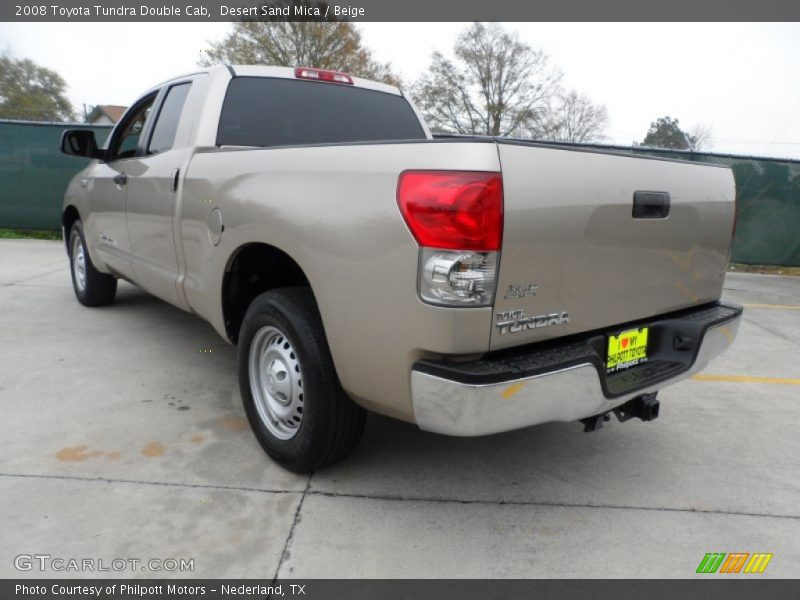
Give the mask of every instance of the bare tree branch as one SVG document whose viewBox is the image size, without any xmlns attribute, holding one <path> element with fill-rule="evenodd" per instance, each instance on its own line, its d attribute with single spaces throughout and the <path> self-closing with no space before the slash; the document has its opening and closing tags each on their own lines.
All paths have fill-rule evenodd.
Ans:
<svg viewBox="0 0 800 600">
<path fill-rule="evenodd" d="M 694 127 L 690 132 L 690 136 L 693 141 L 693 146 L 694 150 L 708 150 L 712 149 L 714 144 L 712 127 L 708 125 L 702 124 Z"/>
<path fill-rule="evenodd" d="M 521 134 L 524 124 L 540 106 L 544 105 L 552 92 L 556 89 L 561 77 L 561 72 L 550 66 L 548 56 L 540 50 L 535 50 L 496 23 L 475 23 L 458 36 L 454 49 L 454 61 L 447 60 L 441 53 L 434 52 L 429 73 L 418 80 L 412 91 L 413 98 L 434 128 L 449 132 L 503 136 Z"/>
<path fill-rule="evenodd" d="M 589 97 L 574 90 L 568 91 L 559 90 L 553 96 L 548 104 L 535 114 L 527 123 L 527 132 L 531 137 L 553 141 L 584 143 L 603 141 L 608 118 L 605 106 L 592 103 Z"/>
<path fill-rule="evenodd" d="M 211 44 L 211 48 L 199 62 L 202 66 L 217 64 L 259 64 L 283 66 L 304 66 L 343 71 L 359 77 L 400 85 L 400 78 L 392 72 L 391 65 L 377 62 L 369 49 L 363 46 L 361 34 L 351 22 L 279 21 L 268 20 L 256 22 L 234 22 L 232 31 L 222 41 Z"/>
</svg>

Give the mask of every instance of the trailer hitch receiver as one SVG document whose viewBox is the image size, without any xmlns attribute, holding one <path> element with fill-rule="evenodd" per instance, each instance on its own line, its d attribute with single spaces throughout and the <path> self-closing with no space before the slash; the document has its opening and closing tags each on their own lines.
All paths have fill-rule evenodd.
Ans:
<svg viewBox="0 0 800 600">
<path fill-rule="evenodd" d="M 657 418 L 659 414 L 659 402 L 656 398 L 658 392 L 648 393 L 636 397 L 621 405 L 613 410 L 619 421 L 623 422 L 633 418 L 637 418 L 643 421 L 651 421 Z M 584 427 L 584 432 L 591 432 L 596 431 L 602 428 L 604 423 L 610 421 L 610 413 L 606 412 L 586 418 L 580 420 Z"/>
<path fill-rule="evenodd" d="M 614 412 L 621 423 L 632 418 L 638 418 L 644 421 L 651 421 L 655 419 L 659 416 L 659 408 L 660 404 L 656 397 L 658 392 L 652 392 L 654 393 L 644 394 L 629 401 L 614 409 Z"/>
</svg>

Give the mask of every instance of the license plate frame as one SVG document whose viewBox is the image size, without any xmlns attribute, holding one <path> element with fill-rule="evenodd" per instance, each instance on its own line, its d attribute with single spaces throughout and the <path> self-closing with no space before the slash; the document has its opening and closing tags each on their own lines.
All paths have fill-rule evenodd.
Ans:
<svg viewBox="0 0 800 600">
<path fill-rule="evenodd" d="M 615 334 L 609 334 L 606 346 L 606 373 L 611 374 L 626 370 L 647 361 L 649 328 L 644 326 L 625 330 Z"/>
</svg>

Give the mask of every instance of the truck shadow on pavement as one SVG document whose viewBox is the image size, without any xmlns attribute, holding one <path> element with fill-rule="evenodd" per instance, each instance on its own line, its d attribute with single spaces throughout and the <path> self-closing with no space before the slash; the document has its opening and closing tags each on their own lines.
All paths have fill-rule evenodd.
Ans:
<svg viewBox="0 0 800 600">
<path fill-rule="evenodd" d="M 748 495 L 739 494 L 739 484 L 725 467 L 726 457 L 742 451 L 734 431 L 748 431 L 748 412 L 727 411 L 722 428 L 719 414 L 708 407 L 728 405 L 732 399 L 726 387 L 688 381 L 661 392 L 662 414 L 656 421 L 619 423 L 614 418 L 596 433 L 583 433 L 580 423 L 553 423 L 485 437 L 457 438 L 422 432 L 416 426 L 370 413 L 363 438 L 355 453 L 341 463 L 313 473 L 308 491 L 317 494 L 427 501 L 507 503 L 710 512 L 725 511 L 752 512 L 755 505 L 779 514 L 795 513 L 768 492 L 776 473 L 768 466 L 748 473 Z M 270 489 L 294 488 L 305 480 L 278 467 L 261 451 L 246 422 L 238 389 L 235 347 L 227 344 L 203 321 L 127 285 L 120 288 L 119 301 L 107 310 L 121 322 L 147 348 L 158 348 L 164 373 L 150 384 L 151 393 L 188 400 L 191 409 L 180 413 L 180 435 L 205 441 L 185 448 L 182 460 L 173 466 L 185 469 L 173 476 L 229 485 L 250 485 L 242 475 L 249 472 L 255 487 Z M 755 465 L 761 460 L 756 444 L 743 458 Z"/>
</svg>

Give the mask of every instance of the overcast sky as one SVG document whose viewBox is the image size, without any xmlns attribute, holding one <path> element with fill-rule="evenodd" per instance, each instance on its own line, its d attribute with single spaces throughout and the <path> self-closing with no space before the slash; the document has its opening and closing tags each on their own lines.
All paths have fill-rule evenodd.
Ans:
<svg viewBox="0 0 800 600">
<path fill-rule="evenodd" d="M 608 141 L 625 144 L 642 140 L 651 121 L 666 114 L 679 119 L 684 130 L 701 125 L 711 126 L 715 151 L 800 158 L 800 24 L 688 24 L 523 23 L 506 25 L 532 46 L 543 48 L 565 75 L 564 84 L 588 94 L 595 101 L 606 105 L 609 113 Z M 83 104 L 129 104 L 140 92 L 158 82 L 194 68 L 207 41 L 221 39 L 232 26 L 227 23 L 150 24 L 146 23 L 0 23 L 0 49 L 35 61 L 59 72 L 69 84 L 69 97 L 80 111 Z M 427 68 L 433 49 L 448 53 L 464 23 L 359 23 L 365 41 L 380 61 L 390 62 L 406 81 L 412 81 Z"/>
</svg>

